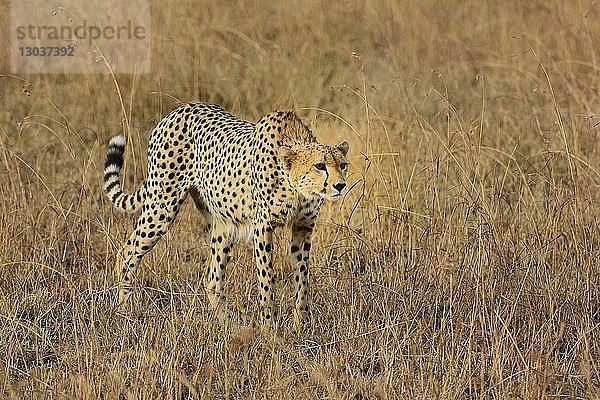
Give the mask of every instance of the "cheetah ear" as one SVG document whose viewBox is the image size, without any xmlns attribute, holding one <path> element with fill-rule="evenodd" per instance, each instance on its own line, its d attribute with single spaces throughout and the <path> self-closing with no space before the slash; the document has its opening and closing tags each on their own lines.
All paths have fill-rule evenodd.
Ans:
<svg viewBox="0 0 600 400">
<path fill-rule="evenodd" d="M 346 156 L 349 150 L 349 146 L 348 142 L 344 140 L 336 146 L 336 149 L 340 151 L 344 157 L 345 156 Z"/>
<path fill-rule="evenodd" d="M 294 110 L 287 110 L 284 115 L 284 119 L 288 119 L 286 120 L 298 118 Z"/>
<path fill-rule="evenodd" d="M 291 123 L 294 121 L 296 121 L 300 120 L 294 110 L 287 110 L 289 111 L 284 111 L 284 113 L 282 117 L 282 119 L 284 122 Z"/>
<path fill-rule="evenodd" d="M 279 159 L 282 161 L 284 166 L 287 171 L 291 168 L 292 163 L 296 157 L 297 156 L 297 152 L 290 147 L 288 146 L 283 145 L 279 147 L 278 152 Z"/>
</svg>

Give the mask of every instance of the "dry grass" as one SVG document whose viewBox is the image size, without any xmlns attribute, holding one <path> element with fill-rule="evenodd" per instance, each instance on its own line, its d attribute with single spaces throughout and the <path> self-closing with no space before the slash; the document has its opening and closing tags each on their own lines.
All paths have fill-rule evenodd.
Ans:
<svg viewBox="0 0 600 400">
<path fill-rule="evenodd" d="M 509 1 L 499 3 L 415 1 L 408 4 L 392 1 L 343 2 L 285 0 L 270 6 L 258 1 L 153 4 L 153 74 L 137 76 L 111 76 L 2 76 L 0 83 L 4 103 L 0 115 L 0 398 L 43 398 L 372 399 L 589 398 L 600 396 L 599 275 L 600 152 L 598 119 L 600 81 L 597 46 L 600 41 L 599 11 L 595 2 Z M 206 254 L 198 215 L 189 203 L 167 237 L 144 259 L 135 309 L 127 318 L 115 314 L 115 255 L 135 218 L 114 212 L 100 190 L 103 153 L 108 137 L 123 132 L 131 137 L 124 185 L 129 191 L 145 177 L 145 145 L 151 128 L 177 101 L 214 101 L 252 120 L 276 108 L 297 107 L 324 142 L 351 141 L 351 180 L 358 183 L 343 203 L 330 204 L 322 211 L 313 249 L 313 325 L 311 331 L 297 337 L 285 326 L 272 338 L 249 329 L 236 333 L 222 329 L 209 313 L 201 282 Z M 254 271 L 248 245 L 238 246 L 228 280 L 228 297 L 250 325 L 256 317 Z M 290 267 L 278 257 L 278 300 L 285 324 L 291 317 L 292 289 Z"/>
</svg>

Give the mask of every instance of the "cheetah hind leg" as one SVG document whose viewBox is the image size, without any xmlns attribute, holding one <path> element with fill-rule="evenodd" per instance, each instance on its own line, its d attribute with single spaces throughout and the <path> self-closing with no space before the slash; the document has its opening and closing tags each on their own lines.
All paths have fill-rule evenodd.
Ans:
<svg viewBox="0 0 600 400">
<path fill-rule="evenodd" d="M 196 207 L 198 211 L 201 215 L 203 220 L 200 229 L 206 239 L 208 245 L 210 244 L 211 234 L 212 221 L 212 217 L 208 208 L 200 196 L 200 195 L 196 189 L 192 187 L 189 191 L 190 196 L 191 196 Z"/>
<path fill-rule="evenodd" d="M 217 227 L 213 227 L 213 220 L 209 210 L 196 188 L 191 188 L 189 192 L 197 209 L 201 215 L 203 220 L 201 230 L 206 236 L 207 242 L 211 249 L 210 259 L 204 281 L 204 284 L 211 308 L 215 311 L 216 316 L 222 326 L 239 326 L 238 322 L 230 307 L 227 303 L 224 296 L 224 287 L 225 271 L 226 265 L 229 261 L 233 245 L 233 241 L 229 239 L 230 236 L 223 230 L 219 231 Z"/>
<path fill-rule="evenodd" d="M 210 243 L 211 255 L 204 283 L 210 305 L 220 323 L 225 326 L 235 327 L 239 327 L 239 322 L 225 298 L 224 289 L 226 267 L 230 260 L 233 247 L 233 242 L 230 233 L 215 224 L 212 224 L 210 238 Z"/>
<path fill-rule="evenodd" d="M 173 200 L 169 203 L 162 203 L 162 207 L 159 206 L 160 202 L 156 201 L 153 195 L 149 194 L 145 201 L 140 215 L 136 223 L 135 228 L 123 248 L 119 258 L 121 263 L 118 271 L 121 275 L 119 285 L 118 307 L 121 312 L 128 302 L 133 290 L 133 281 L 136 271 L 143 256 L 151 250 L 165 233 L 175 219 L 186 196 L 186 192 L 182 191 L 176 194 L 173 190 Z"/>
</svg>

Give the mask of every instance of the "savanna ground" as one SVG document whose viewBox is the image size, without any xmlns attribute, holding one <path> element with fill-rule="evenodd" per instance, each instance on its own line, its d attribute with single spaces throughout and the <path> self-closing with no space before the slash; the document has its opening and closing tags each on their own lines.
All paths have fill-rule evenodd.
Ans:
<svg viewBox="0 0 600 400">
<path fill-rule="evenodd" d="M 470 1 L 352 2 L 283 0 L 272 5 L 257 1 L 213 1 L 152 4 L 152 73 L 145 75 L 3 75 L 0 79 L 0 354 L 0 398 L 36 398 L 376 399 L 593 398 L 600 396 L 599 230 L 600 122 L 599 6 L 593 1 Z M 357 183 L 343 202 L 327 204 L 321 212 L 312 253 L 312 328 L 299 336 L 289 330 L 294 291 L 289 264 L 279 249 L 276 265 L 282 329 L 269 336 L 252 329 L 237 332 L 221 327 L 209 311 L 201 283 L 207 254 L 200 218 L 190 201 L 167 236 L 142 262 L 135 306 L 127 316 L 116 315 L 116 253 L 130 231 L 135 217 L 115 212 L 101 191 L 104 150 L 109 137 L 122 132 L 129 137 L 124 185 L 129 192 L 145 178 L 145 149 L 150 128 L 167 112 L 189 99 L 215 102 L 251 121 L 274 109 L 295 107 L 324 142 L 333 144 L 346 137 L 351 144 L 351 183 Z M 228 276 L 227 296 L 249 327 L 258 320 L 251 248 L 245 244 L 237 247 Z M 9 24 L 5 3 L 1 25 Z M 5 55 L 9 42 L 0 43 Z"/>
</svg>

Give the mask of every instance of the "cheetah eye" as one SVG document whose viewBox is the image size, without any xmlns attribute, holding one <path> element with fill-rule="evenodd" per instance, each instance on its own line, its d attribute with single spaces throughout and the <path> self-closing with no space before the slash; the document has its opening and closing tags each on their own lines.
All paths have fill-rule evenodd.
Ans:
<svg viewBox="0 0 600 400">
<path fill-rule="evenodd" d="M 326 167 L 325 163 L 322 162 L 314 164 L 314 167 L 318 170 L 322 171 L 326 171 Z"/>
<path fill-rule="evenodd" d="M 348 163 L 346 162 L 342 162 L 340 165 L 340 169 L 343 171 L 345 171 L 348 167 Z"/>
</svg>

